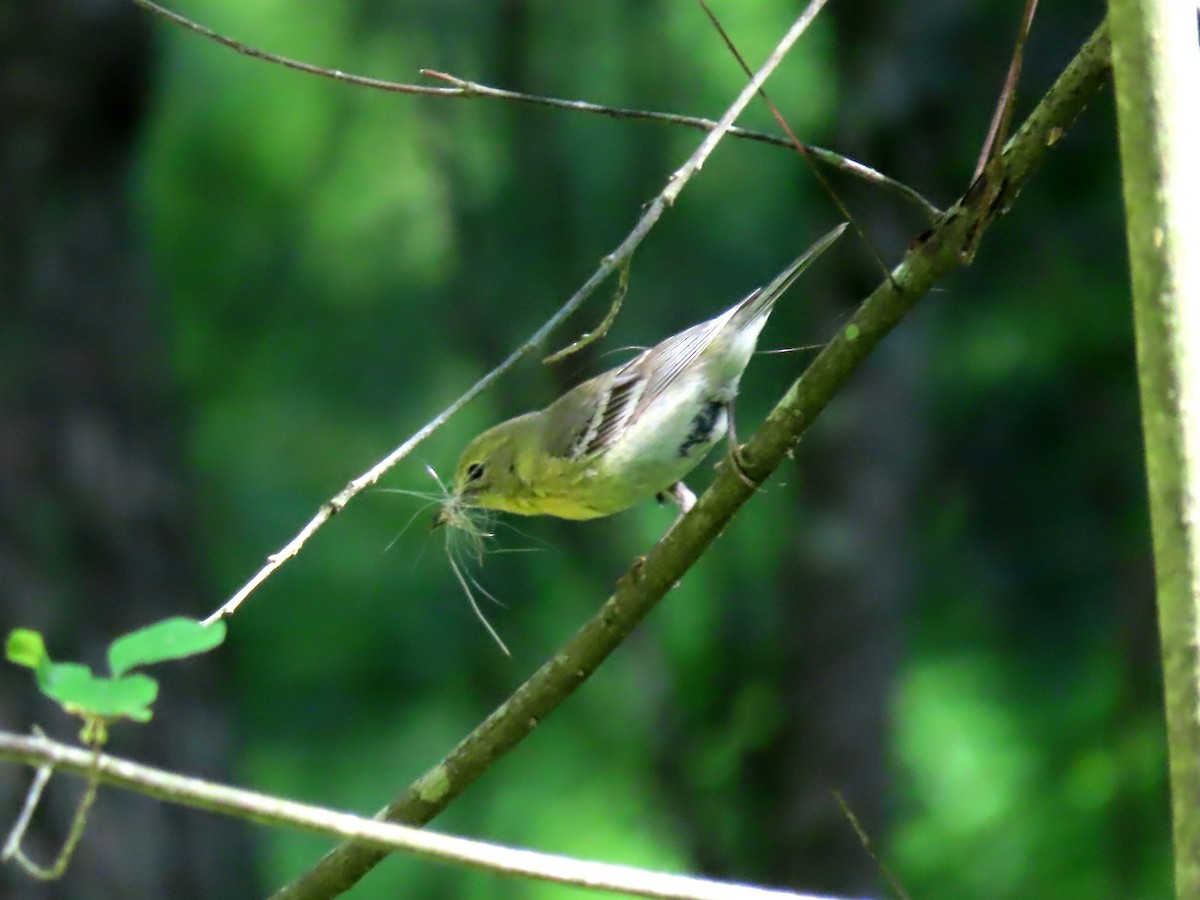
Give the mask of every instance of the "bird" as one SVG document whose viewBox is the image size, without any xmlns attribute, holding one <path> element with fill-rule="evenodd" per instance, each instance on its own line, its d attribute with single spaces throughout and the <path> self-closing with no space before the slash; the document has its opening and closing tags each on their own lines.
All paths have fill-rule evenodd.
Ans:
<svg viewBox="0 0 1200 900">
<path fill-rule="evenodd" d="M 516 416 L 482 432 L 464 449 L 433 527 L 459 521 L 463 512 L 479 509 L 580 520 L 612 515 L 652 497 L 676 502 L 682 516 L 691 509 L 696 497 L 682 481 L 707 455 L 724 434 L 728 436 L 731 456 L 739 473 L 733 409 L 741 377 L 755 351 L 758 337 L 779 298 L 845 230 L 845 222 L 823 235 L 771 281 L 719 315 L 673 335 L 624 364 L 575 386 L 543 409 Z"/>
</svg>

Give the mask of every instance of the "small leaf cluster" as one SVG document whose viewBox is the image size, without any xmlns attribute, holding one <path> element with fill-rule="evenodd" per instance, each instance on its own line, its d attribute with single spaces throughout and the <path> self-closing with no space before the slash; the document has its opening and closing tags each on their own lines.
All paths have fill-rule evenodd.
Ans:
<svg viewBox="0 0 1200 900">
<path fill-rule="evenodd" d="M 54 662 L 48 654 L 42 634 L 32 629 L 16 629 L 10 633 L 6 645 L 6 656 L 9 661 L 33 670 L 40 690 L 69 713 L 85 720 L 81 740 L 92 745 L 105 743 L 108 724 L 121 719 L 146 722 L 152 717 L 152 706 L 158 694 L 158 682 L 148 675 L 130 670 L 161 662 L 184 658 L 206 652 L 220 645 L 225 638 L 226 626 L 222 620 L 207 625 L 185 617 L 173 617 L 121 636 L 110 644 L 107 654 L 110 675 L 97 675 L 86 665 L 73 662 Z"/>
</svg>

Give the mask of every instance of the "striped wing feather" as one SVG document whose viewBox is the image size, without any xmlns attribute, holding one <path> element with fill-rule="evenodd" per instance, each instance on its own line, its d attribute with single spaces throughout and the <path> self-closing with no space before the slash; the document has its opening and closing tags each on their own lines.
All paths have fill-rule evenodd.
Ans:
<svg viewBox="0 0 1200 900">
<path fill-rule="evenodd" d="M 562 400 L 587 388 L 593 388 L 595 403 L 593 414 L 574 431 L 563 455 L 574 460 L 598 453 L 610 447 L 628 427 L 632 426 L 649 407 L 709 345 L 727 318 L 722 317 L 699 324 L 669 338 L 617 369 L 579 386 Z M 577 397 L 576 402 L 586 397 Z"/>
<path fill-rule="evenodd" d="M 724 326 L 740 329 L 757 319 L 768 315 L 779 296 L 788 289 L 806 268 L 844 232 L 847 223 L 843 223 L 827 233 L 790 264 L 765 287 L 752 292 L 738 304 L 716 318 L 699 324 L 669 338 L 620 367 L 581 384 L 561 398 L 546 411 L 551 421 L 545 446 L 550 454 L 575 460 L 604 451 L 615 443 L 705 350 Z"/>
</svg>

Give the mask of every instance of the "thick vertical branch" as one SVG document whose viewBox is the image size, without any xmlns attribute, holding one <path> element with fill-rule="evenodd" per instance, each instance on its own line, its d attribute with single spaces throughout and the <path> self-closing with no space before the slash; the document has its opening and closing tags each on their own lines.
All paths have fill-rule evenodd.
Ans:
<svg viewBox="0 0 1200 900">
<path fill-rule="evenodd" d="M 1200 132 L 1194 94 L 1200 75 L 1195 6 L 1175 0 L 1111 0 L 1111 29 L 1136 333 L 1139 378 L 1154 550 L 1169 749 L 1177 898 L 1200 897 L 1200 173 Z"/>
</svg>

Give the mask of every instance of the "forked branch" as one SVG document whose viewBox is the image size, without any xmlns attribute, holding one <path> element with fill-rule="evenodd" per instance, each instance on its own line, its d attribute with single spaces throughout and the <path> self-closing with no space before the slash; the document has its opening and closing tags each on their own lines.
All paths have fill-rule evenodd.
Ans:
<svg viewBox="0 0 1200 900">
<path fill-rule="evenodd" d="M 870 352 L 935 284 L 960 263 L 963 249 L 1011 206 L 1033 172 L 1105 82 L 1109 72 L 1110 44 L 1104 24 L 1091 36 L 1006 147 L 994 172 L 1001 181 L 998 192 L 973 187 L 905 256 L 780 400 L 762 427 L 741 450 L 745 473 L 761 483 L 783 462 L 802 434 L 856 371 Z M 603 607 L 530 678 L 448 754 L 379 813 L 380 818 L 413 824 L 429 822 L 578 688 L 705 552 L 754 491 L 726 467 L 688 515 L 642 558 L 637 559 Z M 274 900 L 324 900 L 348 890 L 387 854 L 377 848 L 351 841 L 341 845 L 276 894 Z"/>
</svg>

